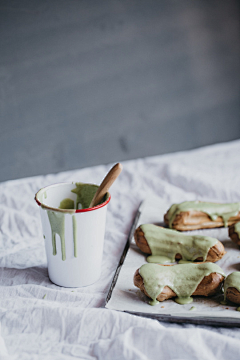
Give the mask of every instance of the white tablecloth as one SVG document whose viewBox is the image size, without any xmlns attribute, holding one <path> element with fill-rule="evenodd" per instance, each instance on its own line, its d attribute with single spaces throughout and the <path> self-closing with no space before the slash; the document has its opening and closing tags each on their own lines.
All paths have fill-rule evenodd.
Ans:
<svg viewBox="0 0 240 360">
<path fill-rule="evenodd" d="M 33 196 L 41 187 L 57 182 L 72 181 L 93 182 L 99 184 L 111 166 L 100 166 L 45 176 L 40 176 L 11 181 L 0 184 L 0 315 L 1 322 L 0 343 L 0 359 L 70 359 L 74 358 L 112 360 L 119 359 L 218 359 L 240 359 L 240 330 L 236 328 L 224 328 L 193 325 L 160 323 L 156 321 L 106 309 L 104 307 L 106 296 L 123 249 L 136 211 L 141 201 L 150 195 L 155 195 L 170 202 L 178 202 L 195 199 L 228 202 L 240 201 L 240 140 L 228 143 L 211 146 L 196 150 L 123 162 L 124 170 L 111 189 L 112 197 L 108 209 L 101 279 L 94 285 L 73 290 L 56 286 L 49 281 L 39 211 Z"/>
</svg>

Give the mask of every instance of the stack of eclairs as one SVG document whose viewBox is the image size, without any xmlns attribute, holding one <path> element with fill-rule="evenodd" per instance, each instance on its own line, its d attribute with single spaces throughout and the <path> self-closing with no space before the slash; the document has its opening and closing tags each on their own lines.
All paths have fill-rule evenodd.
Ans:
<svg viewBox="0 0 240 360">
<path fill-rule="evenodd" d="M 226 276 L 221 268 L 215 263 L 226 254 L 224 246 L 218 239 L 212 237 L 200 235 L 192 235 L 191 230 L 209 229 L 223 227 L 228 227 L 228 233 L 231 240 L 240 246 L 240 203 L 219 203 L 196 201 L 187 201 L 171 206 L 164 216 L 165 227 L 158 226 L 153 224 L 142 224 L 135 230 L 134 237 L 137 246 L 143 253 L 148 255 L 146 264 L 137 269 L 134 276 L 134 283 L 150 300 L 149 304 L 154 305 L 160 302 L 171 298 L 180 304 L 185 304 L 193 301 L 192 296 L 212 296 L 223 290 L 224 298 L 221 304 L 227 304 L 227 300 L 232 304 L 240 304 L 240 271 L 235 271 Z M 236 308 L 240 312 L 240 307 Z"/>
</svg>

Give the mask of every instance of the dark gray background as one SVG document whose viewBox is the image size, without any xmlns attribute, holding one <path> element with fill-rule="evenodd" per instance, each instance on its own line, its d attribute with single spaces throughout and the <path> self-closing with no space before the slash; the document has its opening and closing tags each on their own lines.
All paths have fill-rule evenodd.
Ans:
<svg viewBox="0 0 240 360">
<path fill-rule="evenodd" d="M 234 0 L 201 0 L 195 1 L 177 0 L 137 1 L 117 0 L 107 1 L 47 0 L 0 1 L 0 117 L 0 181 L 40 174 L 52 173 L 65 170 L 194 148 L 209 144 L 240 138 L 239 101 L 239 2 Z"/>
</svg>

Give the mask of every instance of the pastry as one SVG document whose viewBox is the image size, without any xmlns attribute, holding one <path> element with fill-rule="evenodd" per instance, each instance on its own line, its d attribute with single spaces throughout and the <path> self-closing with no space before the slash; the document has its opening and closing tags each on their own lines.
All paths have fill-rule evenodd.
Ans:
<svg viewBox="0 0 240 360">
<path fill-rule="evenodd" d="M 224 300 L 223 304 L 226 304 L 226 299 L 230 300 L 232 302 L 238 304 L 240 304 L 240 271 L 236 271 L 227 276 L 224 283 Z M 239 306 L 239 310 L 240 312 L 240 308 Z"/>
<path fill-rule="evenodd" d="M 189 264 L 173 265 L 167 266 L 156 264 L 146 264 L 142 266 L 135 272 L 134 279 L 134 285 L 140 289 L 147 296 L 152 299 L 149 303 L 151 305 L 156 305 L 157 303 L 174 297 L 176 302 L 180 304 L 185 304 L 193 301 L 191 295 L 211 296 L 217 293 L 221 287 L 225 276 L 223 270 L 215 264 L 211 263 L 202 263 L 198 264 L 194 263 Z"/>
<path fill-rule="evenodd" d="M 162 263 L 169 262 L 174 262 L 179 259 L 181 263 L 188 261 L 204 261 L 215 262 L 221 259 L 226 252 L 222 243 L 216 239 L 208 236 L 192 235 L 186 235 L 176 231 L 151 224 L 143 224 L 136 229 L 134 235 L 136 244 L 144 253 L 152 255 L 147 258 L 148 262 Z"/>
<path fill-rule="evenodd" d="M 226 227 L 240 221 L 240 202 L 236 203 L 231 203 L 225 204 L 205 202 L 195 201 L 187 201 L 179 204 L 173 204 L 164 216 L 164 220 L 167 225 L 171 228 L 182 231 L 194 230 L 199 229 L 220 227 L 224 226 Z"/>
<path fill-rule="evenodd" d="M 229 236 L 232 240 L 233 241 L 240 246 L 240 222 L 239 222 L 235 224 L 230 226 L 229 229 Z"/>
</svg>

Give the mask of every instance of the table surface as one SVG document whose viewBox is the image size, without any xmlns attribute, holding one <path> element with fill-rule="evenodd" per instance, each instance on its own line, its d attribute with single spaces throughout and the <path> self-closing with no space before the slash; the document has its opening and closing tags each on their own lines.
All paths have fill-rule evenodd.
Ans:
<svg viewBox="0 0 240 360">
<path fill-rule="evenodd" d="M 188 324 L 169 324 L 104 308 L 106 296 L 128 236 L 130 228 L 139 204 L 151 194 L 169 202 L 180 202 L 186 200 L 212 200 L 222 202 L 233 202 L 240 201 L 240 159 L 240 140 L 185 152 L 138 159 L 123 163 L 124 170 L 112 188 L 111 192 L 112 196 L 108 209 L 101 278 L 97 283 L 88 287 L 73 289 L 61 288 L 51 283 L 48 277 L 47 264 L 42 234 L 39 210 L 34 200 L 34 195 L 41 187 L 57 182 L 76 181 L 100 183 L 111 165 L 94 167 L 73 171 L 34 177 L 0 183 L 0 317 L 1 321 L 0 344 L 0 359 L 70 359 L 75 357 L 82 359 L 215 359 L 237 359 L 240 352 L 240 331 L 236 328 L 213 327 Z"/>
</svg>

